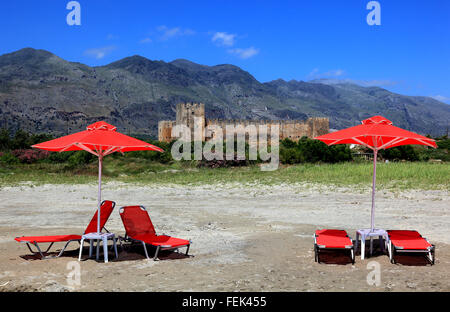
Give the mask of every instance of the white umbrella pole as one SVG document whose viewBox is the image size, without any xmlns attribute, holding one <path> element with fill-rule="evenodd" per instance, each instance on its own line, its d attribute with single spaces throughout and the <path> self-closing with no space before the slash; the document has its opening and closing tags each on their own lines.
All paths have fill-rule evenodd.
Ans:
<svg viewBox="0 0 450 312">
<path fill-rule="evenodd" d="M 102 173 L 102 162 L 103 156 L 101 155 L 99 155 L 99 164 L 98 177 L 99 181 L 98 186 L 98 211 L 97 216 L 98 214 L 97 223 L 97 233 L 100 233 L 100 224 L 101 206 L 101 191 Z"/>
<path fill-rule="evenodd" d="M 374 221 L 375 203 L 375 194 L 376 176 L 376 170 L 377 158 L 377 154 L 378 150 L 376 149 L 374 149 L 373 155 L 374 153 L 373 170 L 373 178 L 372 195 L 372 199 L 371 218 L 371 231 L 375 230 L 374 229 Z"/>
</svg>

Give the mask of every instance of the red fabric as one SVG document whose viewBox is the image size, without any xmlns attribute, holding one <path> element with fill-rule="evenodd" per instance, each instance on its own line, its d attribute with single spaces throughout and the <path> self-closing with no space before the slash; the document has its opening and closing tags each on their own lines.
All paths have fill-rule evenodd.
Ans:
<svg viewBox="0 0 450 312">
<path fill-rule="evenodd" d="M 157 236 L 155 230 L 148 213 L 143 207 L 139 206 L 128 206 L 121 208 L 120 213 L 127 235 L 132 238 L 138 240 L 143 241 L 148 244 L 156 246 L 161 245 L 167 245 L 173 247 L 188 245 L 190 241 L 163 235 Z"/>
<path fill-rule="evenodd" d="M 148 213 L 145 209 L 139 206 L 128 206 L 121 208 L 120 213 L 127 235 L 131 237 L 134 237 L 138 235 L 151 235 L 155 236 L 156 234 L 155 230 Z"/>
<path fill-rule="evenodd" d="M 390 239 L 395 247 L 402 247 L 406 250 L 427 250 L 432 245 L 425 240 L 417 231 L 395 230 L 389 230 L 388 233 Z"/>
<path fill-rule="evenodd" d="M 436 148 L 437 146 L 434 140 L 406 130 L 393 126 L 391 121 L 381 116 L 374 116 L 362 121 L 362 125 L 359 125 L 345 129 L 320 136 L 315 138 L 329 145 L 340 144 L 355 144 L 362 145 L 374 148 L 381 148 L 386 149 L 403 145 L 424 145 Z"/>
<path fill-rule="evenodd" d="M 347 235 L 347 233 L 345 230 L 326 229 L 322 230 L 316 230 L 316 243 L 325 247 L 323 248 L 344 248 L 347 246 L 352 246 L 353 244 L 351 240 Z"/>
<path fill-rule="evenodd" d="M 111 201 L 106 200 L 102 203 L 101 207 L 100 222 L 100 230 L 102 230 L 109 218 L 114 208 L 115 204 L 115 203 Z M 97 226 L 98 210 L 97 210 L 94 215 L 87 227 L 84 233 L 85 234 L 96 232 L 97 232 Z"/>
<path fill-rule="evenodd" d="M 106 152 L 112 148 L 116 148 L 123 152 L 143 150 L 149 150 L 163 152 L 161 148 L 117 132 L 115 127 L 105 122 L 101 121 L 88 126 L 86 130 L 49 141 L 34 145 L 32 147 L 50 151 L 75 151 L 83 150 L 82 145 L 93 152 L 100 151 Z"/>
<path fill-rule="evenodd" d="M 28 236 L 16 237 L 15 240 L 19 242 L 40 243 L 61 242 L 63 242 L 71 240 L 81 240 L 81 235 L 55 235 L 53 236 Z"/>
<path fill-rule="evenodd" d="M 138 235 L 131 237 L 134 239 L 142 241 L 146 243 L 147 244 L 155 246 L 164 245 L 162 246 L 176 247 L 188 245 L 190 244 L 189 240 L 188 240 L 177 238 L 172 237 L 164 235 L 157 236 L 148 234 L 144 235 Z"/>
</svg>

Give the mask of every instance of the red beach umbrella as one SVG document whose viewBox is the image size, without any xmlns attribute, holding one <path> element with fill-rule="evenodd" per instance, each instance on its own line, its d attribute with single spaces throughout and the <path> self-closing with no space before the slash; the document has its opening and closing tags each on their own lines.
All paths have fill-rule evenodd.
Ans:
<svg viewBox="0 0 450 312">
<path fill-rule="evenodd" d="M 361 125 L 356 126 L 313 138 L 323 142 L 328 145 L 343 144 L 355 144 L 362 145 L 373 150 L 374 155 L 373 166 L 372 206 L 371 211 L 371 229 L 373 232 L 374 226 L 375 194 L 377 154 L 379 150 L 404 145 L 423 145 L 435 148 L 437 147 L 435 140 L 426 137 L 394 126 L 391 121 L 381 116 L 374 116 L 367 119 L 363 120 Z"/>
<path fill-rule="evenodd" d="M 88 126 L 86 130 L 59 138 L 34 145 L 32 147 L 50 151 L 64 152 L 65 151 L 79 151 L 83 150 L 88 152 L 97 156 L 99 160 L 99 168 L 98 177 L 99 181 L 98 190 L 98 213 L 97 232 L 100 232 L 100 218 L 102 169 L 103 157 L 112 153 L 117 152 L 139 151 L 146 150 L 164 152 L 161 148 L 120 133 L 116 131 L 117 128 L 103 121 L 99 121 Z"/>
</svg>

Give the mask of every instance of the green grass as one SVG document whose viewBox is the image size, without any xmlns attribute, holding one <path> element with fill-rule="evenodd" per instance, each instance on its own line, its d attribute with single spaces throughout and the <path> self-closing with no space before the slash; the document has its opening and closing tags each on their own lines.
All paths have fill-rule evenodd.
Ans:
<svg viewBox="0 0 450 312">
<path fill-rule="evenodd" d="M 103 181 L 107 182 L 112 181 L 141 184 L 164 184 L 197 185 L 235 182 L 244 183 L 258 183 L 268 185 L 284 183 L 314 183 L 338 186 L 354 186 L 369 187 L 372 182 L 372 164 L 368 163 L 310 164 L 283 166 L 277 170 L 269 172 L 261 171 L 258 166 L 227 168 L 196 168 L 195 164 L 187 162 L 176 162 L 166 165 L 137 158 L 116 158 L 110 157 L 105 159 Z M 446 163 L 404 162 L 381 163 L 377 165 L 377 188 L 394 190 L 413 189 L 440 189 L 449 190 L 450 165 Z M 44 184 L 59 184 L 63 183 L 72 184 L 97 183 L 97 164 L 94 163 L 76 168 L 69 168 L 63 164 L 43 164 L 0 166 L 0 186 L 12 186 L 27 182 L 35 185 Z"/>
</svg>

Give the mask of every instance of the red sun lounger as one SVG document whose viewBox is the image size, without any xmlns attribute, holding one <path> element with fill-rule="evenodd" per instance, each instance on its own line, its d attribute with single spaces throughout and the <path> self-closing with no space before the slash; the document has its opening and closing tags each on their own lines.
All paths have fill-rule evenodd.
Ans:
<svg viewBox="0 0 450 312">
<path fill-rule="evenodd" d="M 426 257 L 429 262 L 433 265 L 435 261 L 435 246 L 430 243 L 427 239 L 422 237 L 418 231 L 412 230 L 389 230 L 387 231 L 390 241 L 388 247 L 389 255 L 391 262 L 395 264 L 395 258 L 394 260 L 395 253 L 404 253 L 408 252 L 415 253 L 426 253 Z"/>
<path fill-rule="evenodd" d="M 319 255 L 321 250 L 349 250 L 352 263 L 353 265 L 355 261 L 355 255 L 354 246 L 352 241 L 345 230 L 327 229 L 321 230 L 316 230 L 314 237 L 314 243 L 315 261 L 320 263 Z"/>
<path fill-rule="evenodd" d="M 46 259 L 60 257 L 70 243 L 70 242 L 77 241 L 80 243 L 81 239 L 81 235 L 75 235 L 65 235 L 43 236 L 28 236 L 16 237 L 15 239 L 17 242 L 26 243 L 29 250 L 34 254 L 40 254 L 41 259 Z M 100 229 L 104 229 L 106 230 L 105 225 L 115 206 L 115 202 L 106 200 L 101 203 Z M 44 253 L 47 253 L 55 242 L 66 242 L 64 247 L 56 257 L 44 256 Z M 97 232 L 97 215 L 98 211 L 96 211 L 95 215 L 94 215 L 83 234 Z M 39 243 L 50 243 L 50 244 L 46 251 L 42 252 L 40 246 L 39 248 Z M 30 244 L 32 244 L 36 247 L 38 251 L 36 252 L 32 250 Z"/>
<path fill-rule="evenodd" d="M 126 231 L 125 237 L 119 237 L 119 242 L 124 241 L 138 242 L 142 244 L 147 259 L 150 259 L 147 252 L 146 244 L 157 247 L 153 260 L 157 259 L 160 250 L 166 250 L 177 249 L 181 247 L 187 247 L 185 255 L 188 255 L 191 242 L 190 240 L 180 239 L 165 235 L 156 235 L 155 229 L 147 211 L 144 206 L 128 206 L 120 208 L 119 212 Z"/>
</svg>

